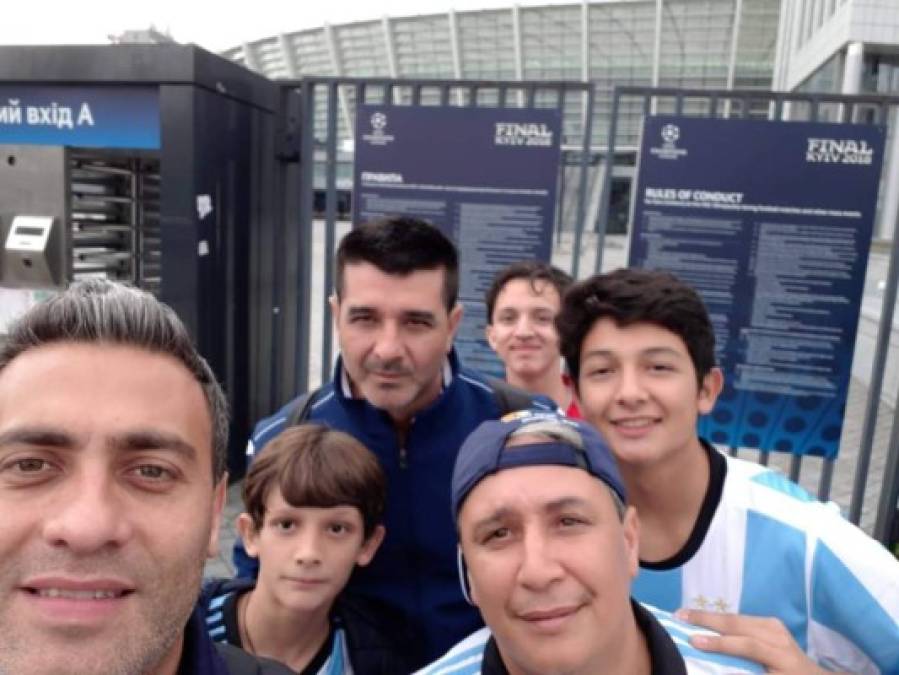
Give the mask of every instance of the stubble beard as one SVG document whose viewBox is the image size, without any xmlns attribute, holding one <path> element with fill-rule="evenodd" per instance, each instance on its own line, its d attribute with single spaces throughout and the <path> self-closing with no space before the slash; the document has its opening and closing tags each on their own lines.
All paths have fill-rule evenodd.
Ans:
<svg viewBox="0 0 899 675">
<path fill-rule="evenodd" d="M 129 577 L 139 581 L 139 593 L 144 594 L 140 607 L 132 607 L 128 615 L 101 636 L 76 627 L 38 634 L 30 633 L 24 623 L 0 607 L 0 675 L 155 675 L 156 671 L 182 634 L 196 602 L 206 556 L 202 553 L 160 575 L 152 560 L 146 560 L 139 566 L 128 564 Z M 27 564 L 4 570 L 0 578 L 0 588 L 10 588 L 10 579 L 23 579 L 22 567 L 26 567 L 32 575 L 36 569 L 65 570 L 71 573 L 123 570 L 122 556 L 116 553 L 91 556 L 90 560 L 65 563 L 59 554 L 54 553 L 40 558 L 30 557 Z"/>
</svg>

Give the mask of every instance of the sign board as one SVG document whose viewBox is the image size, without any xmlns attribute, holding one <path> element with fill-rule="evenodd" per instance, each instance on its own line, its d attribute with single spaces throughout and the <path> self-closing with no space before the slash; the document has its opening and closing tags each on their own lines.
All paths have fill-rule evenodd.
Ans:
<svg viewBox="0 0 899 675">
<path fill-rule="evenodd" d="M 489 373 L 502 374 L 502 367 L 483 337 L 486 320 L 483 297 L 496 271 L 510 263 L 527 259 L 550 260 L 560 153 L 561 111 L 554 109 L 468 108 L 459 107 L 366 105 L 359 108 L 356 122 L 353 215 L 354 224 L 389 215 L 417 216 L 436 225 L 457 244 L 460 256 L 460 300 L 466 308 L 455 344 L 465 365 Z"/>
<path fill-rule="evenodd" d="M 160 145 L 160 126 L 158 88 L 120 85 L 112 86 L 45 86 L 0 84 L 0 144 L 52 145 L 79 147 L 146 149 L 158 149 Z"/>
<path fill-rule="evenodd" d="M 700 420 L 700 434 L 717 444 L 835 458 L 839 446 L 883 155 L 884 129 L 866 125 L 653 116 L 645 119 L 636 191 L 630 266 L 669 270 L 697 289 L 708 307 L 716 333 L 716 357 L 725 374 L 726 386 L 713 412 Z"/>
</svg>

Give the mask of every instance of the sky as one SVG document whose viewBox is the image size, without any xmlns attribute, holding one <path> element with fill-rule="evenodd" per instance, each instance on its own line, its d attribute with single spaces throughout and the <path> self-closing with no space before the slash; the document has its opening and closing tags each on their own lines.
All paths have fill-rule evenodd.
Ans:
<svg viewBox="0 0 899 675">
<path fill-rule="evenodd" d="M 239 3 L 206 0 L 44 0 L 0 0 L 1 5 L 9 5 L 0 22 L 0 44 L 107 44 L 108 36 L 122 33 L 125 29 L 144 29 L 150 26 L 169 32 L 177 42 L 197 44 L 211 51 L 219 51 L 274 34 L 321 26 L 325 23 L 337 24 L 389 16 L 403 16 L 444 12 L 451 8 L 459 11 L 518 5 L 563 4 L 566 0 L 494 0 L 378 0 L 374 3 L 355 0 L 296 0 L 289 2 L 270 0 L 245 0 Z"/>
</svg>

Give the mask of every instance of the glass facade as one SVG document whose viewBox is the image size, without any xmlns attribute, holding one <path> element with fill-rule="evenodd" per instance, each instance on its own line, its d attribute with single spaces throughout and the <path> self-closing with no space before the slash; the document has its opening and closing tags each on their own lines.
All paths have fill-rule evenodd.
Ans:
<svg viewBox="0 0 899 675">
<path fill-rule="evenodd" d="M 608 0 L 589 3 L 470 11 L 353 23 L 274 36 L 226 51 L 224 55 L 274 79 L 305 75 L 490 80 L 590 80 L 596 90 L 592 142 L 599 150 L 606 146 L 613 87 L 619 85 L 726 88 L 731 77 L 734 88 L 771 88 L 781 0 Z M 623 100 L 616 145 L 636 146 L 643 103 Z M 579 146 L 583 126 L 583 104 L 581 95 L 572 95 L 563 102 L 566 139 Z M 354 91 L 343 88 L 340 128 L 341 139 L 350 138 L 349 121 L 354 112 Z M 479 104 L 496 104 L 495 92 L 478 92 Z M 554 95 L 537 93 L 537 105 L 557 105 Z M 468 92 L 451 98 L 451 103 L 467 104 Z M 435 94 L 423 93 L 423 102 L 436 102 Z M 684 108 L 689 114 L 692 104 L 688 99 Z M 317 123 L 325 119 L 320 108 Z M 739 18 L 735 16 L 738 5 L 742 8 Z M 515 95 L 506 104 L 516 105 Z M 408 91 L 396 96 L 408 99 Z"/>
<path fill-rule="evenodd" d="M 862 93 L 871 93 L 891 95 L 899 94 L 899 54 L 891 53 L 869 53 L 864 56 L 861 87 Z"/>
</svg>

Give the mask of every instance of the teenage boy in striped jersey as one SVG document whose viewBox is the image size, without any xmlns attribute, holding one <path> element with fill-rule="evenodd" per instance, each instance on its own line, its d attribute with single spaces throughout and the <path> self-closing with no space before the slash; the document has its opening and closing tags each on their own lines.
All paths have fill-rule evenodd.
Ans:
<svg viewBox="0 0 899 675">
<path fill-rule="evenodd" d="M 641 270 L 619 270 L 577 283 L 567 291 L 558 320 L 563 354 L 576 385 L 582 414 L 604 435 L 615 453 L 630 499 L 640 515 L 640 573 L 634 585 L 635 598 L 669 611 L 682 610 L 681 617 L 724 634 L 694 643 L 717 652 L 750 657 L 777 673 L 813 673 L 837 670 L 858 673 L 899 673 L 899 564 L 883 547 L 794 484 L 766 467 L 726 456 L 696 434 L 697 416 L 712 412 L 724 379 L 714 360 L 714 334 L 706 309 L 695 291 L 669 273 Z"/>
</svg>

